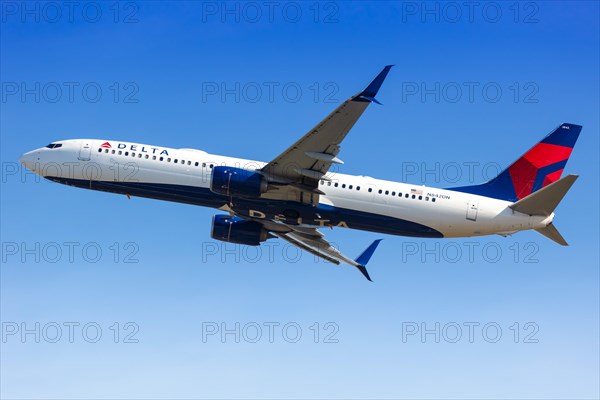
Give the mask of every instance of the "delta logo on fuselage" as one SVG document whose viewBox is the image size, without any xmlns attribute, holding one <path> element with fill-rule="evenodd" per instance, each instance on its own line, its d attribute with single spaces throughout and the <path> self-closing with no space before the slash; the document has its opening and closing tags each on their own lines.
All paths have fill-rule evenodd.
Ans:
<svg viewBox="0 0 600 400">
<path fill-rule="evenodd" d="M 131 144 L 117 143 L 117 149 L 126 149 L 130 151 L 138 152 L 142 153 L 164 155 L 169 155 L 167 150 L 149 146 L 143 145 Z M 113 148 L 110 142 L 105 142 L 99 147 L 107 149 Z"/>
</svg>

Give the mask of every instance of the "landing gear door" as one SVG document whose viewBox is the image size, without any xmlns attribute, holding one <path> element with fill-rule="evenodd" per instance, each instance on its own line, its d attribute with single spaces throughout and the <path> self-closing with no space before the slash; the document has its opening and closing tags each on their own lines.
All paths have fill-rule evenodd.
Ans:
<svg viewBox="0 0 600 400">
<path fill-rule="evenodd" d="M 466 218 L 467 220 L 476 221 L 478 212 L 478 210 L 479 198 L 471 197 L 467 205 L 467 211 Z"/>
<path fill-rule="evenodd" d="M 91 146 L 89 142 L 82 142 L 81 145 L 79 153 L 78 159 L 84 161 L 89 161 L 91 157 Z"/>
</svg>

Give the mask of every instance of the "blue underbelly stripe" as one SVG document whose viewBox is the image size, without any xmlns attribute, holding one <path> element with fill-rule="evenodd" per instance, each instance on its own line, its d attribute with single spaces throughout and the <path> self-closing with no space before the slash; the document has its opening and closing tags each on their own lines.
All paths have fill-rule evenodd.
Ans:
<svg viewBox="0 0 600 400">
<path fill-rule="evenodd" d="M 421 224 L 401 219 L 379 214 L 321 204 L 314 206 L 296 202 L 264 199 L 248 199 L 234 198 L 234 209 L 242 215 L 248 215 L 249 210 L 255 210 L 264 213 L 268 219 L 276 215 L 293 215 L 287 222 L 294 224 L 298 217 L 302 217 L 302 223 L 319 225 L 313 219 L 328 220 L 334 227 L 343 221 L 349 228 L 402 236 L 438 238 L 444 237 L 439 231 Z M 175 202 L 207 207 L 217 208 L 229 203 L 229 198 L 212 192 L 208 188 L 192 186 L 154 183 L 98 181 L 91 181 L 48 176 L 47 180 L 82 188 Z"/>
</svg>

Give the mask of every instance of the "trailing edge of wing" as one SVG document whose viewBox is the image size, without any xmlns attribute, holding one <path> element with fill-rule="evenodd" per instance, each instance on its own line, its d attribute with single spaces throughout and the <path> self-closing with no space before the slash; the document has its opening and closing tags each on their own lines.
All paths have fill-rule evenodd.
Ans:
<svg viewBox="0 0 600 400">
<path fill-rule="evenodd" d="M 345 256 L 335 248 L 326 240 L 322 236 L 321 232 L 315 229 L 309 230 L 305 229 L 302 231 L 280 232 L 273 232 L 274 235 L 281 238 L 298 247 L 312 254 L 338 265 L 344 263 L 356 267 L 363 275 L 367 280 L 372 281 L 366 268 L 368 262 L 382 239 L 375 240 L 367 249 L 362 252 L 360 256 L 353 260 Z"/>
</svg>

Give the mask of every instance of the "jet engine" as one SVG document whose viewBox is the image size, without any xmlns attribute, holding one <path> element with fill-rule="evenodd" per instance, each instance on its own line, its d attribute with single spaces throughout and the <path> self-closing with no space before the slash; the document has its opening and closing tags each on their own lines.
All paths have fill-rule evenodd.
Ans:
<svg viewBox="0 0 600 400">
<path fill-rule="evenodd" d="M 267 191 L 267 183 L 264 177 L 259 173 L 234 167 L 222 166 L 215 166 L 212 171 L 210 190 L 215 193 L 228 196 L 251 197 L 258 197 Z"/>
<path fill-rule="evenodd" d="M 217 240 L 245 245 L 256 246 L 270 237 L 263 225 L 257 222 L 248 220 L 238 217 L 232 217 L 228 215 L 214 215 L 211 230 L 211 237 Z"/>
</svg>

